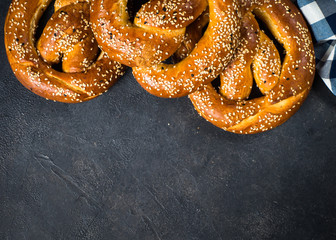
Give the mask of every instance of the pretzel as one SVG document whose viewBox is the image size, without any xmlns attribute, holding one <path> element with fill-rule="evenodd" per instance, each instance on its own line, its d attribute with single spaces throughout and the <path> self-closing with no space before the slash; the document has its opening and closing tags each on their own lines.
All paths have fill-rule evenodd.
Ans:
<svg viewBox="0 0 336 240">
<path fill-rule="evenodd" d="M 189 1 L 179 0 L 151 0 L 142 6 L 140 10 L 136 15 L 134 23 L 130 22 L 127 10 L 127 0 L 92 0 L 91 15 L 92 28 L 98 42 L 102 49 L 108 53 L 109 57 L 131 67 L 142 66 L 150 66 L 160 62 L 168 58 L 176 51 L 183 39 L 185 28 L 199 16 L 203 12 L 207 5 L 206 0 L 193 0 Z"/>
<path fill-rule="evenodd" d="M 105 53 L 101 53 L 97 58 L 98 50 L 98 46 L 89 25 L 89 3 L 72 0 L 57 0 L 55 4 L 55 9 L 57 10 L 47 24 L 40 39 L 37 44 L 38 51 L 36 50 L 34 37 L 37 24 L 39 19 L 52 0 L 45 0 L 34 1 L 24 0 L 13 0 L 10 6 L 5 25 L 5 42 L 7 55 L 11 66 L 18 80 L 27 88 L 38 95 L 45 98 L 56 101 L 70 103 L 75 103 L 90 100 L 100 95 L 105 92 L 116 82 L 117 78 L 123 74 L 124 70 L 120 63 L 110 60 Z M 52 68 L 53 65 L 62 61 L 62 65 L 63 71 L 58 71 Z"/>
<path fill-rule="evenodd" d="M 240 33 L 240 19 L 238 10 L 238 6 L 235 0 L 228 0 L 224 1 L 218 0 L 209 0 L 209 17 L 210 21 L 207 29 L 204 34 L 190 54 L 183 60 L 176 64 L 170 64 L 160 63 L 147 68 L 141 67 L 133 68 L 133 74 L 141 86 L 146 89 L 149 93 L 161 97 L 170 98 L 183 97 L 199 89 L 205 84 L 212 82 L 224 69 L 226 65 L 230 62 L 237 46 Z"/>
<path fill-rule="evenodd" d="M 308 94 L 313 82 L 315 71 L 315 60 L 311 36 L 301 14 L 292 2 L 288 0 L 271 1 L 267 0 L 241 0 L 242 12 L 244 17 L 241 42 L 234 60 L 222 74 L 220 92 L 219 94 L 211 84 L 206 85 L 202 90 L 192 93 L 189 97 L 200 115 L 218 127 L 231 132 L 242 134 L 251 134 L 266 131 L 276 127 L 288 120 L 300 107 Z M 251 11 L 264 22 L 275 37 L 284 47 L 286 54 L 282 64 L 277 50 L 272 42 L 264 33 L 260 32 L 256 21 L 251 16 Z M 253 82 L 252 75 L 254 76 L 257 85 L 264 96 L 253 99 L 248 99 Z M 251 65 L 253 74 L 251 72 Z"/>
</svg>

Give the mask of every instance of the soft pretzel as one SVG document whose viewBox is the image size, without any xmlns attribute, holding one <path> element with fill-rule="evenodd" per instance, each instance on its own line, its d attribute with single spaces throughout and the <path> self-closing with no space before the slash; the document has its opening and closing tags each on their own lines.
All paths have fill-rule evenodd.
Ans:
<svg viewBox="0 0 336 240">
<path fill-rule="evenodd" d="M 203 36 L 199 41 L 196 46 L 188 56 L 180 62 L 176 64 L 170 64 L 160 63 L 147 68 L 141 67 L 133 68 L 133 74 L 142 87 L 152 94 L 160 97 L 173 98 L 185 96 L 199 89 L 205 84 L 209 83 L 215 79 L 224 69 L 226 65 L 230 62 L 237 46 L 240 33 L 240 19 L 237 5 L 235 0 L 209 0 L 209 17 L 210 21 L 208 27 Z"/>
<path fill-rule="evenodd" d="M 27 88 L 33 92 L 45 98 L 56 101 L 71 103 L 86 101 L 96 97 L 107 91 L 123 73 L 123 68 L 120 63 L 110 60 L 105 53 L 100 54 L 97 59 L 98 48 L 89 25 L 89 3 L 72 0 L 56 1 L 55 7 L 56 11 L 44 30 L 41 38 L 38 43 L 39 53 L 35 47 L 35 41 L 34 36 L 37 24 L 39 19 L 52 0 L 45 0 L 34 1 L 24 0 L 13 0 L 8 13 L 5 25 L 5 42 L 8 58 L 12 68 L 19 81 Z M 51 66 L 61 61 L 62 56 L 64 72 L 56 71 Z"/>
<path fill-rule="evenodd" d="M 314 52 L 310 33 L 300 12 L 289 0 L 280 0 L 276 1 L 266 0 L 241 0 L 242 11 L 243 15 L 253 13 L 264 22 L 272 33 L 285 49 L 286 54 L 281 67 L 279 54 L 270 40 L 265 34 L 253 33 L 250 29 L 255 28 L 256 23 L 247 25 L 248 29 L 243 33 L 240 52 L 236 57 L 234 65 L 229 65 L 222 76 L 222 85 L 219 94 L 211 84 L 206 85 L 202 90 L 193 93 L 189 96 L 197 111 L 206 119 L 222 129 L 236 133 L 245 134 L 257 133 L 271 129 L 281 124 L 291 117 L 300 107 L 308 94 L 313 82 L 315 70 Z M 247 99 L 252 85 L 252 75 L 250 71 L 251 65 L 254 77 L 259 88 L 265 96 L 253 99 Z M 259 42 L 256 49 L 254 41 Z"/>
<path fill-rule="evenodd" d="M 127 10 L 127 0 L 92 0 L 91 15 L 92 28 L 99 44 L 102 48 L 111 58 L 131 67 L 140 66 L 150 66 L 160 62 L 168 58 L 176 51 L 183 39 L 185 28 L 199 16 L 203 12 L 207 5 L 206 0 L 194 0 L 190 1 L 178 0 L 151 0 L 142 6 L 135 18 L 134 24 L 130 22 Z"/>
</svg>

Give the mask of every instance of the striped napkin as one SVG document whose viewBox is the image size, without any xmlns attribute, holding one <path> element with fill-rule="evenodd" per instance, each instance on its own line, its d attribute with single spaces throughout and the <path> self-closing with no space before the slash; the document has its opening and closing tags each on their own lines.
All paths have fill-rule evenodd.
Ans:
<svg viewBox="0 0 336 240">
<path fill-rule="evenodd" d="M 316 59 L 316 66 L 318 73 L 322 79 L 335 96 L 336 94 L 336 50 L 335 52 L 336 44 L 336 0 L 297 0 L 297 3 L 306 19 L 310 25 L 315 37 L 316 41 L 315 49 Z"/>
</svg>

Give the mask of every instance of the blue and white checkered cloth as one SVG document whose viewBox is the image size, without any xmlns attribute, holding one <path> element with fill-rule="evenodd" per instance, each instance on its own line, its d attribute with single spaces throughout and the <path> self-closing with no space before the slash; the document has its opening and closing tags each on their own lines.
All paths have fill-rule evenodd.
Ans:
<svg viewBox="0 0 336 240">
<path fill-rule="evenodd" d="M 322 79 L 331 91 L 336 95 L 336 26 L 336 0 L 297 0 L 297 3 L 306 19 L 311 26 L 314 35 L 317 42 L 315 46 L 316 62 L 316 67 L 319 74 Z"/>
</svg>

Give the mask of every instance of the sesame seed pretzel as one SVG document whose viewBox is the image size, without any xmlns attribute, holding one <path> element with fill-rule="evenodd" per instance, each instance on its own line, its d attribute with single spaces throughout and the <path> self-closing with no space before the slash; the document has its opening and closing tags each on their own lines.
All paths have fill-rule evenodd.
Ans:
<svg viewBox="0 0 336 240">
<path fill-rule="evenodd" d="M 110 60 L 105 53 L 101 53 L 98 57 L 99 49 L 89 25 L 89 3 L 85 1 L 67 0 L 56 0 L 55 7 L 56 11 L 48 22 L 37 44 L 37 50 L 34 37 L 38 21 L 47 7 L 51 2 L 51 0 L 41 0 L 37 1 L 23 0 L 13 0 L 10 6 L 5 25 L 5 42 L 8 59 L 11 66 L 18 80 L 27 88 L 38 95 L 45 98 L 56 101 L 70 103 L 76 103 L 92 99 L 100 95 L 105 92 L 116 82 L 117 78 L 123 74 L 124 70 L 120 63 Z M 54 64 L 59 64 L 62 60 L 62 71 L 58 71 L 52 68 Z"/>
<path fill-rule="evenodd" d="M 299 108 L 307 96 L 312 85 L 315 72 L 315 62 L 312 41 L 309 31 L 301 14 L 292 2 L 288 0 L 250 0 L 241 0 L 242 11 L 245 19 L 245 25 L 242 30 L 242 39 L 233 63 L 228 66 L 221 76 L 220 94 L 211 84 L 206 85 L 202 90 L 192 93 L 189 97 L 200 115 L 218 127 L 231 132 L 242 134 L 251 134 L 266 131 L 278 126 L 290 118 Z M 275 37 L 284 47 L 286 54 L 282 64 L 277 50 L 270 39 L 260 31 L 257 23 L 251 16 L 251 11 L 264 22 Z M 264 96 L 253 99 L 248 99 L 252 86 L 253 81 L 252 74 L 257 85 Z"/>
<path fill-rule="evenodd" d="M 107 52 L 110 58 L 120 62 L 130 67 L 143 66 L 151 66 L 160 62 L 170 57 L 177 49 L 182 42 L 186 27 L 192 22 L 203 12 L 207 5 L 207 0 L 194 0 L 190 1 L 180 0 L 151 0 L 143 5 L 137 14 L 133 23 L 131 23 L 127 8 L 127 0 L 92 0 L 91 11 L 91 16 L 92 28 L 99 44 L 105 52 Z"/>
<path fill-rule="evenodd" d="M 238 5 L 236 0 L 208 0 L 209 10 L 209 24 L 204 34 L 195 47 L 187 57 L 180 62 L 175 64 L 170 64 L 160 63 L 147 68 L 141 67 L 137 67 L 133 68 L 133 74 L 141 86 L 150 93 L 159 97 L 171 98 L 182 97 L 187 95 L 199 89 L 205 84 L 212 82 L 224 69 L 226 65 L 230 62 L 237 46 L 240 33 L 240 20 L 238 12 Z"/>
</svg>

